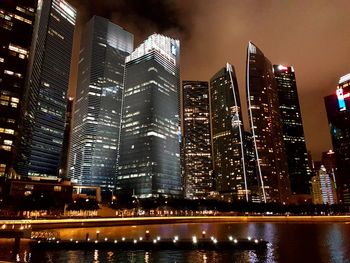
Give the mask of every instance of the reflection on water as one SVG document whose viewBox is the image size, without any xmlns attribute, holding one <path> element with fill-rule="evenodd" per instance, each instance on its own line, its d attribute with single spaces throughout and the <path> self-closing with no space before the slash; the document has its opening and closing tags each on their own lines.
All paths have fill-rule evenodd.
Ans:
<svg viewBox="0 0 350 263">
<path fill-rule="evenodd" d="M 150 232 L 151 238 L 158 236 L 169 238 L 176 236 L 180 238 L 191 238 L 194 234 L 198 237 L 202 236 L 202 231 L 206 232 L 207 237 L 214 236 L 219 240 L 225 239 L 230 235 L 236 238 L 249 236 L 269 241 L 270 243 L 265 251 L 229 251 L 179 250 L 139 251 L 103 250 L 51 250 L 41 251 L 31 250 L 27 242 L 22 242 L 19 254 L 15 255 L 13 249 L 13 240 L 0 240 L 0 260 L 12 260 L 20 262 L 66 262 L 70 263 L 77 262 L 92 262 L 96 263 L 107 262 L 144 262 L 148 263 L 155 262 L 192 262 L 196 263 L 201 262 L 205 263 L 218 262 L 265 262 L 269 263 L 278 262 L 346 262 L 350 257 L 350 224 L 337 223 L 333 224 L 319 223 L 315 224 L 299 223 L 225 223 L 221 224 L 215 223 L 197 224 L 183 224 L 136 226 L 88 228 L 54 229 L 61 239 L 67 239 L 82 240 L 88 237 L 92 240 L 97 239 L 101 240 L 107 239 L 135 238 L 144 237 L 146 230 Z"/>
</svg>

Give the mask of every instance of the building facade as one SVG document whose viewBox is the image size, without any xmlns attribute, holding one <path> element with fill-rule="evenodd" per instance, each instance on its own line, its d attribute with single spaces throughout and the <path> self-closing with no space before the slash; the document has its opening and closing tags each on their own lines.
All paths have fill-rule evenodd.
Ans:
<svg viewBox="0 0 350 263">
<path fill-rule="evenodd" d="M 312 177 L 311 183 L 312 189 L 312 202 L 315 204 L 328 204 L 330 205 L 337 204 L 337 197 L 336 188 L 334 180 L 334 174 L 328 174 L 325 167 L 322 164 L 319 171 L 317 175 Z"/>
<path fill-rule="evenodd" d="M 20 108 L 22 104 L 26 74 L 35 19 L 35 14 L 37 1 L 33 0 L 28 0 L 24 1 L 0 1 L 0 81 L 0 146 L 0 177 L 10 174 L 13 166 L 13 160 L 15 152 L 15 139 L 18 134 L 18 129 L 20 114 Z"/>
<path fill-rule="evenodd" d="M 123 113 L 121 137 L 119 169 L 117 180 L 117 193 L 121 195 L 133 195 L 141 198 L 162 196 L 167 197 L 179 197 L 183 195 L 180 168 L 180 149 L 181 137 L 179 116 L 180 108 L 180 84 L 179 69 L 180 45 L 179 41 L 159 34 L 153 34 L 138 47 L 127 57 L 126 82 L 124 94 Z"/>
<path fill-rule="evenodd" d="M 125 59 L 133 51 L 133 35 L 117 25 L 102 17 L 94 16 L 86 25 L 82 35 L 78 73 L 78 82 L 74 114 L 74 122 L 72 130 L 72 140 L 69 161 L 69 177 L 80 185 L 101 186 L 102 195 L 109 195 L 115 189 L 115 184 L 119 146 L 122 103 L 122 96 L 124 88 Z"/>
<path fill-rule="evenodd" d="M 75 9 L 66 2 L 62 0 L 49 0 L 47 1 L 39 1 L 33 36 L 27 83 L 26 84 L 22 113 L 23 119 L 20 124 L 21 128 L 18 145 L 17 162 L 17 170 L 20 175 L 25 176 L 57 176 L 59 169 L 60 155 L 62 148 L 67 100 L 67 92 L 69 79 L 71 56 L 75 23 L 77 14 Z"/>
<path fill-rule="evenodd" d="M 310 187 L 311 171 L 308 163 L 308 159 L 301 114 L 296 82 L 294 69 L 291 66 L 275 65 L 273 67 L 277 86 L 279 106 L 282 125 L 283 138 L 287 157 L 289 178 L 292 193 L 300 195 L 310 194 Z"/>
<path fill-rule="evenodd" d="M 246 176 L 246 165 L 244 161 L 243 126 L 239 92 L 236 75 L 232 66 L 227 63 L 227 66 L 219 70 L 210 80 L 210 96 L 212 132 L 212 142 L 213 162 L 215 186 L 216 190 L 222 198 L 228 201 L 239 200 L 243 199 L 248 201 L 248 196 Z"/>
<path fill-rule="evenodd" d="M 184 187 L 184 191 L 185 197 L 190 199 L 205 198 L 209 196 L 211 191 L 213 191 L 212 166 L 211 136 L 210 127 L 210 123 L 209 86 L 207 81 L 182 81 L 182 109 L 183 147 Z"/>
<path fill-rule="evenodd" d="M 336 91 L 334 94 L 325 97 L 325 105 L 329 124 L 333 148 L 335 155 L 335 160 L 337 168 L 336 173 L 336 177 L 340 202 L 345 204 L 350 205 L 350 85 L 350 73 L 340 78 Z"/>
<path fill-rule="evenodd" d="M 260 49 L 251 42 L 248 43 L 247 57 L 246 80 L 246 89 L 248 105 L 248 112 L 253 139 L 253 143 L 258 177 L 261 184 L 261 193 L 263 202 L 277 202 L 286 203 L 290 202 L 290 185 L 288 173 L 288 167 L 283 138 L 283 130 L 280 113 L 277 86 L 271 62 L 266 58 Z"/>
</svg>

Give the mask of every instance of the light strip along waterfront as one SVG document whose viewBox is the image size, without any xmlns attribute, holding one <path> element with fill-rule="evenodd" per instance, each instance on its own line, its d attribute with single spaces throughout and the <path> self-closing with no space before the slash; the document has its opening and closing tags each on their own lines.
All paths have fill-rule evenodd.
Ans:
<svg viewBox="0 0 350 263">
<path fill-rule="evenodd" d="M 75 227 L 114 226 L 139 225 L 160 224 L 192 223 L 225 223 L 264 222 L 284 222 L 286 223 L 291 222 L 295 223 L 324 222 L 339 222 L 350 223 L 350 215 L 340 215 L 338 216 L 190 216 L 168 217 L 141 217 L 119 218 L 88 218 L 80 219 L 75 218 L 63 219 L 50 219 L 16 220 L 0 220 L 0 229 L 7 226 L 9 227 L 21 225 L 30 224 L 32 229 L 40 229 L 63 228 Z"/>
</svg>

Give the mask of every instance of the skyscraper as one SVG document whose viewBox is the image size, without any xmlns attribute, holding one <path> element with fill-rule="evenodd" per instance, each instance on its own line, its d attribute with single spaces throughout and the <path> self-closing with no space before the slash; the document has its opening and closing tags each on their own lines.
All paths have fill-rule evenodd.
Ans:
<svg viewBox="0 0 350 263">
<path fill-rule="evenodd" d="M 76 10 L 63 0 L 38 1 L 38 6 L 32 43 L 29 67 L 28 78 L 26 82 L 26 88 L 22 113 L 21 130 L 17 159 L 17 169 L 20 175 L 27 176 L 57 176 L 59 168 L 60 154 L 61 153 L 67 102 L 67 93 L 70 69 L 71 54 L 76 17 Z"/>
<path fill-rule="evenodd" d="M 246 168 L 244 160 L 243 139 L 243 124 L 242 120 L 240 99 L 237 81 L 234 69 L 229 63 L 227 66 L 219 70 L 210 80 L 210 94 L 211 112 L 212 134 L 213 163 L 214 171 L 214 177 L 216 189 L 222 198 L 228 201 L 243 199 L 248 200 L 247 184 L 246 179 Z"/>
<path fill-rule="evenodd" d="M 124 92 L 123 115 L 120 152 L 119 172 L 117 182 L 117 193 L 142 197 L 170 196 L 177 197 L 182 195 L 180 168 L 180 142 L 181 136 L 179 118 L 179 56 L 180 41 L 158 34 L 153 34 L 147 39 L 127 57 L 126 83 Z"/>
<path fill-rule="evenodd" d="M 335 159 L 337 167 L 336 174 L 336 178 L 338 189 L 340 202 L 346 204 L 350 204 L 350 98 L 350 74 L 341 77 L 335 93 L 326 97 L 325 98 L 325 103 L 329 125 L 331 134 L 333 149 L 335 153 Z"/>
<path fill-rule="evenodd" d="M 311 181 L 312 191 L 312 200 L 314 204 L 328 204 L 332 205 L 337 203 L 337 199 L 335 183 L 333 179 L 335 175 L 331 174 L 328 174 L 325 167 L 322 164 L 321 166 L 317 174 L 318 175 L 313 176 Z"/>
<path fill-rule="evenodd" d="M 262 198 L 263 202 L 289 202 L 290 194 L 290 184 L 288 176 L 288 168 L 283 138 L 283 132 L 279 107 L 278 92 L 271 63 L 257 47 L 250 41 L 248 45 L 247 56 L 246 82 L 247 88 L 248 112 L 253 139 L 253 144 L 255 151 L 255 158 L 258 176 L 261 184 Z"/>
<path fill-rule="evenodd" d="M 18 127 L 23 94 L 30 48 L 32 39 L 37 1 L 33 0 L 28 0 L 24 1 L 0 1 L 0 93 L 0 177 L 10 172 L 13 164 L 12 161 L 15 149 L 14 150 L 15 139 L 18 134 Z"/>
<path fill-rule="evenodd" d="M 184 183 L 184 189 L 185 197 L 192 199 L 201 198 L 205 198 L 213 191 L 212 168 L 211 134 L 210 129 L 210 120 L 209 91 L 208 82 L 204 81 L 182 81 L 182 106 L 183 143 Z"/>
<path fill-rule="evenodd" d="M 274 65 L 274 73 L 277 84 L 279 106 L 282 125 L 283 138 L 286 151 L 288 166 L 288 171 L 292 193 L 297 194 L 310 194 L 310 187 L 311 171 L 308 162 L 307 152 L 304 135 L 303 126 L 298 95 L 294 70 L 292 66 Z"/>
<path fill-rule="evenodd" d="M 117 25 L 102 17 L 94 16 L 86 25 L 82 35 L 78 74 L 78 81 L 71 146 L 69 166 L 69 176 L 75 181 L 83 185 L 100 186 L 103 194 L 114 189 L 115 185 L 121 118 L 122 96 L 124 87 L 125 59 L 133 50 L 133 35 Z"/>
</svg>

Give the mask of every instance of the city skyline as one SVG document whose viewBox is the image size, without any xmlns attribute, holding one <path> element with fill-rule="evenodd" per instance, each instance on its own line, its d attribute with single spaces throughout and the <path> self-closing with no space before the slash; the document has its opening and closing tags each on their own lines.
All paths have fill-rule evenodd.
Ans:
<svg viewBox="0 0 350 263">
<path fill-rule="evenodd" d="M 88 8 L 82 1 L 70 0 L 79 10 L 80 14 L 78 21 L 86 21 L 91 14 L 102 15 L 135 34 L 135 46 L 154 31 L 172 36 L 179 37 L 182 43 L 182 53 L 181 76 L 183 80 L 208 80 L 222 64 L 228 62 L 235 65 L 242 100 L 245 96 L 245 79 L 244 75 L 245 67 L 245 50 L 246 44 L 250 39 L 259 46 L 270 59 L 273 64 L 291 65 L 295 68 L 307 147 L 316 159 L 320 159 L 321 152 L 331 149 L 331 143 L 323 101 L 323 97 L 332 93 L 337 84 L 337 79 L 350 71 L 346 58 L 350 56 L 349 44 L 350 40 L 346 33 L 349 23 L 346 12 L 350 6 L 350 2 L 338 1 L 337 5 L 324 1 L 315 1 L 286 3 L 275 1 L 258 2 L 254 1 L 245 2 L 227 1 L 223 0 L 218 2 L 204 1 L 181 2 L 169 1 L 162 3 L 158 1 L 147 1 L 136 8 L 137 1 L 106 1 L 102 4 L 92 0 Z M 150 10 L 158 4 L 157 9 L 165 14 L 156 14 Z M 302 50 L 299 46 L 300 42 L 305 43 Z M 246 125 L 248 120 L 247 116 L 243 116 Z M 74 75 L 70 83 L 72 88 L 74 81 Z M 127 11 L 129 16 L 121 15 Z M 243 113 L 247 109 L 243 104 Z M 254 12 L 258 9 L 264 12 Z M 142 26 L 147 23 L 147 29 Z M 80 35 L 78 29 L 75 35 Z M 315 113 L 320 117 L 314 118 Z M 142 7 L 146 12 L 142 12 Z M 75 66 L 73 62 L 73 71 Z"/>
</svg>

